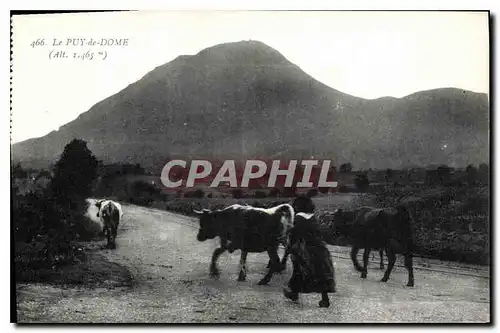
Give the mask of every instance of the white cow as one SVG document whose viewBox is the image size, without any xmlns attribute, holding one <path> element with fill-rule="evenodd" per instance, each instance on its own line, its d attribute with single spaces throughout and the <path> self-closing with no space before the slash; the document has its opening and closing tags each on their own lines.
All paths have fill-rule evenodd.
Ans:
<svg viewBox="0 0 500 333">
<path fill-rule="evenodd" d="M 111 200 L 101 199 L 96 202 L 95 205 L 98 209 L 97 216 L 101 221 L 103 225 L 103 231 L 107 238 L 107 248 L 116 248 L 116 242 L 117 230 L 121 220 L 123 216 L 123 212 L 120 204 Z"/>
</svg>

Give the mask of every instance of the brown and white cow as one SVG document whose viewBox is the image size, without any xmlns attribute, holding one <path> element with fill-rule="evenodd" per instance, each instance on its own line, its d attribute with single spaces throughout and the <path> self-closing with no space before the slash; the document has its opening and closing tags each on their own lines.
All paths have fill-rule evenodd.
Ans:
<svg viewBox="0 0 500 333">
<path fill-rule="evenodd" d="M 111 200 L 101 199 L 96 202 L 95 205 L 98 208 L 97 217 L 99 217 L 103 225 L 103 231 L 106 236 L 107 240 L 107 248 L 116 248 L 116 242 L 117 230 L 123 215 L 122 209 L 120 204 Z"/>
<path fill-rule="evenodd" d="M 239 280 L 243 282 L 246 278 L 246 259 L 248 252 L 257 253 L 267 251 L 271 263 L 267 274 L 259 281 L 259 285 L 264 285 L 268 283 L 274 273 L 282 271 L 285 267 L 285 262 L 280 263 L 279 257 L 277 252 L 279 244 L 283 244 L 287 249 L 289 230 L 293 227 L 294 211 L 291 205 L 283 204 L 267 209 L 235 204 L 223 209 L 211 211 L 207 209 L 200 211 L 194 211 L 199 217 L 200 228 L 197 237 L 198 241 L 203 241 L 220 237 L 220 247 L 213 252 L 210 268 L 210 276 L 219 277 L 219 271 L 216 263 L 219 256 L 227 250 L 230 254 L 236 250 L 241 250 Z"/>
</svg>

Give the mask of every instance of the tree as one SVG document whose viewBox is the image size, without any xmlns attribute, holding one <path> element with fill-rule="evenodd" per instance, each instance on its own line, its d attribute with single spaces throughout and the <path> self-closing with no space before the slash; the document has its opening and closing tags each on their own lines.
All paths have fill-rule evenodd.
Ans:
<svg viewBox="0 0 500 333">
<path fill-rule="evenodd" d="M 144 167 L 143 169 L 139 163 L 138 162 L 135 166 L 134 173 L 138 175 L 143 175 L 145 172 Z"/>
<path fill-rule="evenodd" d="M 471 186 L 475 184 L 477 180 L 478 172 L 477 168 L 474 165 L 470 164 L 472 165 L 468 165 L 466 169 L 467 177 L 467 183 Z"/>
<path fill-rule="evenodd" d="M 23 179 L 27 177 L 27 172 L 23 170 L 20 163 L 18 163 L 13 167 L 12 172 L 12 177 L 16 179 Z"/>
<path fill-rule="evenodd" d="M 56 164 L 54 168 L 54 175 L 50 185 L 51 194 L 54 199 L 68 208 L 76 208 L 75 205 L 79 206 L 85 203 L 85 199 L 89 197 L 92 192 L 93 182 L 97 177 L 98 161 L 92 153 L 87 147 L 87 143 L 83 140 L 79 139 L 73 139 L 70 143 L 66 145 L 60 159 Z"/>
<path fill-rule="evenodd" d="M 352 171 L 352 167 L 351 163 L 347 162 L 349 163 L 347 163 L 340 165 L 340 172 L 345 173 L 347 173 Z"/>
<path fill-rule="evenodd" d="M 386 171 L 385 176 L 386 182 L 388 182 L 392 179 L 393 175 L 393 170 L 389 168 Z"/>
<path fill-rule="evenodd" d="M 490 174 L 488 165 L 484 163 L 483 163 L 479 165 L 478 171 L 478 175 L 480 180 L 482 184 L 488 184 L 489 182 L 489 174 Z"/>
<path fill-rule="evenodd" d="M 437 168 L 437 172 L 441 186 L 449 182 L 450 181 L 451 173 L 452 169 L 449 167 L 445 165 L 442 165 Z"/>
<path fill-rule="evenodd" d="M 365 191 L 368 187 L 369 185 L 369 180 L 366 174 L 358 174 L 355 179 L 355 184 L 358 190 L 361 192 Z"/>
</svg>

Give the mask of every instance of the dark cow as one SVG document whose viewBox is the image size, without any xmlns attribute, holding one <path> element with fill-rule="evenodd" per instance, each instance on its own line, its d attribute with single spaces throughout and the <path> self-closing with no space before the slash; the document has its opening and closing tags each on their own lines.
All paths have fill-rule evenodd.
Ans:
<svg viewBox="0 0 500 333">
<path fill-rule="evenodd" d="M 294 212 L 292 207 L 286 203 L 268 209 L 236 204 L 223 209 L 212 211 L 205 209 L 201 211 L 195 211 L 199 216 L 200 227 L 197 237 L 198 241 L 204 241 L 218 236 L 220 240 L 220 247 L 213 252 L 210 268 L 210 276 L 219 277 L 219 271 L 216 263 L 219 256 L 227 250 L 231 253 L 237 250 L 241 250 L 239 280 L 243 282 L 246 278 L 246 259 L 248 252 L 256 253 L 267 251 L 271 263 L 268 273 L 259 281 L 258 285 L 264 285 L 268 283 L 274 273 L 282 271 L 286 266 L 285 258 L 281 264 L 277 253 L 279 244 L 283 244 L 287 248 L 289 231 L 293 225 Z"/>
<path fill-rule="evenodd" d="M 121 207 L 119 203 L 109 200 L 102 199 L 97 201 L 94 205 L 98 208 L 97 217 L 99 217 L 103 225 L 103 231 L 106 236 L 107 240 L 107 248 L 116 248 L 116 242 L 117 230 L 121 219 L 123 215 Z"/>
<path fill-rule="evenodd" d="M 405 266 L 409 273 L 407 286 L 414 286 L 414 280 L 412 260 L 413 240 L 411 226 L 411 218 L 409 212 L 406 207 L 399 205 L 398 207 L 379 209 L 371 207 L 361 207 L 353 211 L 346 212 L 339 209 L 334 212 L 334 224 L 336 232 L 351 239 L 352 245 L 351 258 L 356 269 L 361 272 L 361 278 L 366 278 L 369 254 L 371 249 L 385 250 L 388 258 L 388 266 L 381 281 L 384 282 L 388 281 L 391 272 L 395 263 L 396 257 L 396 252 L 405 255 Z M 363 262 L 364 266 L 360 266 L 357 260 L 357 253 L 360 248 L 364 248 Z"/>
</svg>

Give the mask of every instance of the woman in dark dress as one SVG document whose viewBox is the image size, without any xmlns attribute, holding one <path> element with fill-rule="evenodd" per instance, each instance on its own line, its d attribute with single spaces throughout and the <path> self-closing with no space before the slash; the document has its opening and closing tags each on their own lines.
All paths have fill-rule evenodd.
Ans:
<svg viewBox="0 0 500 333">
<path fill-rule="evenodd" d="M 320 233 L 316 218 L 314 216 L 314 205 L 312 201 L 309 197 L 302 196 L 295 199 L 292 205 L 295 211 L 294 226 L 290 232 L 290 251 L 293 268 L 293 272 L 288 284 L 288 288 L 284 288 L 284 296 L 294 301 L 297 301 L 300 293 L 322 293 L 322 298 L 319 304 L 320 307 L 329 307 L 330 303 L 328 293 L 336 291 L 334 268 L 330 253 L 327 248 Z"/>
</svg>

